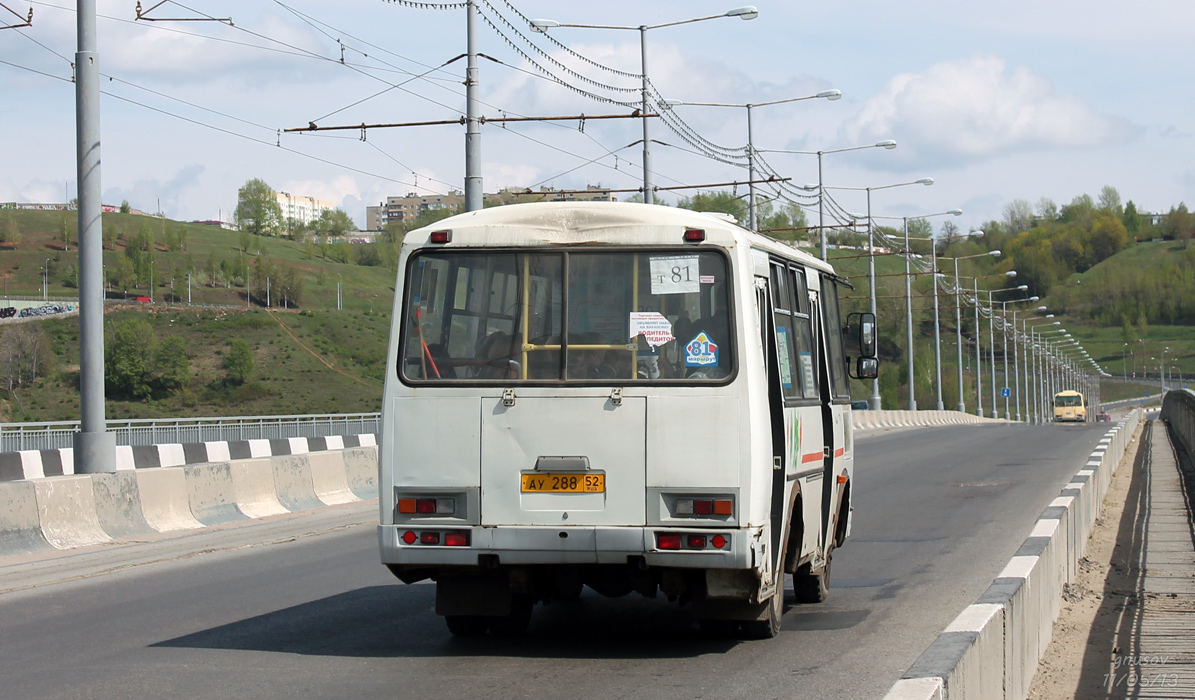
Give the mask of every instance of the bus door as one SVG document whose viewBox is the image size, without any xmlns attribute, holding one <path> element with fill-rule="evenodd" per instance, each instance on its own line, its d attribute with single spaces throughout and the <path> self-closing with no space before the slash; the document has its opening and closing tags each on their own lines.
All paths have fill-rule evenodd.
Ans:
<svg viewBox="0 0 1195 700">
<path fill-rule="evenodd" d="M 784 261 L 773 260 L 770 268 L 771 332 L 765 336 L 769 339 L 770 397 L 774 451 L 776 463 L 773 473 L 773 526 L 784 526 L 783 516 L 791 507 L 797 490 L 801 489 L 802 510 L 791 515 L 801 521 L 801 542 L 788 542 L 785 569 L 793 570 L 802 553 L 814 550 L 820 539 L 820 494 L 816 488 L 822 477 L 822 417 L 818 405 L 818 384 L 807 288 L 804 270 Z"/>
<path fill-rule="evenodd" d="M 851 475 L 848 466 L 853 460 L 853 446 L 849 444 L 845 411 L 849 408 L 850 398 L 843 343 L 837 284 L 831 277 L 821 276 L 820 293 L 810 292 L 819 337 L 817 341 L 822 379 L 821 398 L 823 422 L 824 455 L 821 499 L 822 532 L 826 537 L 821 543 L 825 552 L 831 535 L 836 532 L 838 511 L 845 486 L 837 478 L 845 472 L 848 480 Z"/>
</svg>

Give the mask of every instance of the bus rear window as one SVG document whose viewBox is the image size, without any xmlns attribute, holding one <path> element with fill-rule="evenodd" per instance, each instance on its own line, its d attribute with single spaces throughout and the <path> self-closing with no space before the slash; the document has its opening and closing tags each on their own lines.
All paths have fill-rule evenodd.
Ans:
<svg viewBox="0 0 1195 700">
<path fill-rule="evenodd" d="M 636 382 L 717 382 L 732 374 L 734 354 L 732 341 L 726 259 L 721 253 L 683 249 L 672 251 L 599 252 L 437 251 L 412 256 L 406 277 L 401 376 L 412 382 L 579 382 L 605 384 Z"/>
</svg>

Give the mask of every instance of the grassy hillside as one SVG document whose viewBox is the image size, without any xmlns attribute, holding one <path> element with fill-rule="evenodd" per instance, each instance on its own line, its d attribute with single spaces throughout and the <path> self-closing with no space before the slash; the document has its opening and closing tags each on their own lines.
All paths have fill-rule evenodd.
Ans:
<svg viewBox="0 0 1195 700">
<path fill-rule="evenodd" d="M 389 309 L 393 294 L 394 272 L 383 265 L 355 265 L 359 246 L 347 246 L 349 262 L 335 261 L 333 247 L 274 238 L 260 238 L 218 228 L 130 214 L 108 213 L 103 214 L 105 283 L 107 298 L 116 300 L 148 295 L 149 276 L 126 289 L 116 286 L 115 273 L 119 260 L 143 227 L 148 227 L 154 238 L 154 299 L 160 303 L 187 301 L 187 268 L 193 268 L 190 294 L 193 304 L 246 305 L 243 276 L 209 278 L 206 269 L 211 258 L 232 267 L 242 255 L 250 265 L 263 254 L 275 263 L 296 266 L 303 277 L 304 290 L 299 306 L 303 309 L 336 309 L 336 283 L 342 282 L 342 304 L 345 310 Z M 77 297 L 75 272 L 78 262 L 75 212 L 0 210 L 0 231 L 7 242 L 0 243 L 0 285 L 5 296 L 43 296 L 43 271 L 49 261 L 49 297 Z M 167 245 L 168 239 L 186 237 L 186 246 L 172 251 Z M 11 231 L 14 226 L 20 241 L 13 244 Z"/>
<path fill-rule="evenodd" d="M 107 333 L 132 317 L 149 321 L 159 342 L 174 335 L 182 339 L 192 372 L 185 390 L 156 400 L 108 400 L 107 416 L 117 418 L 379 411 L 393 295 L 394 272 L 383 266 L 365 266 L 326 259 L 319 248 L 281 239 L 251 239 L 247 259 L 259 258 L 262 247 L 272 262 L 295 265 L 303 274 L 304 290 L 297 309 L 267 309 L 256 295 L 248 309 L 244 288 L 208 278 L 203 271 L 211 254 L 230 263 L 244 253 L 239 232 L 125 214 L 105 214 L 105 270 L 110 271 L 128 243 L 146 223 L 155 227 L 155 305 L 109 306 L 105 321 Z M 0 245 L 0 275 L 6 295 L 41 297 L 45 261 L 50 260 L 49 297 L 77 297 L 72 273 L 78 262 L 74 212 L 0 211 L 0 226 L 8 242 Z M 78 318 L 44 318 L 32 323 L 45 337 L 40 377 L 11 391 L 0 385 L 0 421 L 75 420 L 79 415 L 78 372 Z M 254 350 L 255 370 L 247 383 L 236 387 L 224 381 L 223 359 L 232 338 L 243 338 Z M 186 269 L 189 257 L 195 268 L 190 295 L 194 304 L 229 305 L 225 308 L 187 308 Z M 174 239 L 185 230 L 186 249 L 168 251 L 162 231 L 171 231 Z M 336 311 L 336 281 L 343 280 L 343 311 Z M 144 286 L 127 289 L 129 299 L 149 294 Z M 106 294 L 111 301 L 123 298 L 126 291 L 113 289 Z M 20 241 L 12 244 L 11 228 L 15 221 Z M 64 239 L 63 226 L 73 233 Z M 174 269 L 173 290 L 169 270 Z"/>
</svg>

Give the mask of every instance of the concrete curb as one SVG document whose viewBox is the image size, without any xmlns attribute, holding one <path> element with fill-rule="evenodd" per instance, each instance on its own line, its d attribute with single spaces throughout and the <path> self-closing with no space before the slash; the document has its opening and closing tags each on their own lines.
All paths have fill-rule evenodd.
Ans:
<svg viewBox="0 0 1195 700">
<path fill-rule="evenodd" d="M 53 476 L 27 480 L 0 482 L 0 557 L 98 544 L 152 533 L 195 529 L 227 522 L 272 516 L 377 497 L 377 446 L 359 444 L 374 442 L 371 435 L 350 448 L 328 450 L 343 443 L 338 440 L 321 441 L 318 451 L 302 452 L 309 444 L 285 441 L 281 448 L 293 454 L 174 467 L 139 468 L 106 474 Z M 247 442 L 227 448 L 231 453 L 278 449 L 267 441 L 252 446 Z M 177 450 L 167 464 L 183 453 Z"/>
<path fill-rule="evenodd" d="M 1016 700 L 1025 698 L 1041 657 L 1052 638 L 1053 624 L 1059 613 L 1064 586 L 1073 580 L 1111 479 L 1143 414 L 1138 409 L 1106 433 L 1088 460 L 1040 516 L 1029 536 L 983 595 L 955 619 L 890 690 L 884 700 L 950 700 L 954 698 Z"/>
<path fill-rule="evenodd" d="M 282 455 L 295 455 L 362 447 L 377 447 L 377 437 L 373 434 L 311 438 L 288 438 L 269 440 L 226 441 L 140 446 L 120 445 L 116 447 L 116 470 L 123 471 L 165 467 L 177 467 L 252 458 L 265 458 Z M 0 482 L 74 474 L 74 454 L 71 448 L 0 453 Z"/>
</svg>

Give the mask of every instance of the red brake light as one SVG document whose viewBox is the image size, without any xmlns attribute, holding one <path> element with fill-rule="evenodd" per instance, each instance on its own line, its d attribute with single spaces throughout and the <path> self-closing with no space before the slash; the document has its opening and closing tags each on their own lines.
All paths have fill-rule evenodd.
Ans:
<svg viewBox="0 0 1195 700">
<path fill-rule="evenodd" d="M 402 540 L 405 544 L 410 545 L 414 544 L 419 537 L 412 531 L 406 531 L 402 536 Z"/>
<path fill-rule="evenodd" d="M 452 236 L 451 230 L 444 230 L 442 231 L 435 231 L 430 234 L 430 242 L 436 244 L 446 244 L 451 242 Z"/>
<path fill-rule="evenodd" d="M 426 545 L 438 545 L 440 542 L 440 533 L 436 532 L 423 532 L 420 536 L 420 543 Z"/>
<path fill-rule="evenodd" d="M 467 532 L 445 532 L 444 544 L 447 546 L 469 546 L 469 537 Z"/>
<path fill-rule="evenodd" d="M 694 507 L 696 515 L 712 515 L 714 512 L 714 501 L 706 499 L 694 500 Z"/>
<path fill-rule="evenodd" d="M 682 547 L 682 536 L 678 534 L 667 534 L 659 533 L 657 537 L 658 548 L 664 550 L 680 550 Z"/>
<path fill-rule="evenodd" d="M 705 231 L 700 229 L 685 229 L 683 240 L 688 243 L 699 243 L 705 241 L 706 237 Z"/>
<path fill-rule="evenodd" d="M 436 514 L 436 499 L 417 499 L 416 504 L 416 512 L 420 514 Z"/>
<path fill-rule="evenodd" d="M 689 548 L 694 549 L 704 549 L 707 545 L 707 537 L 703 535 L 689 535 L 687 543 Z"/>
</svg>

